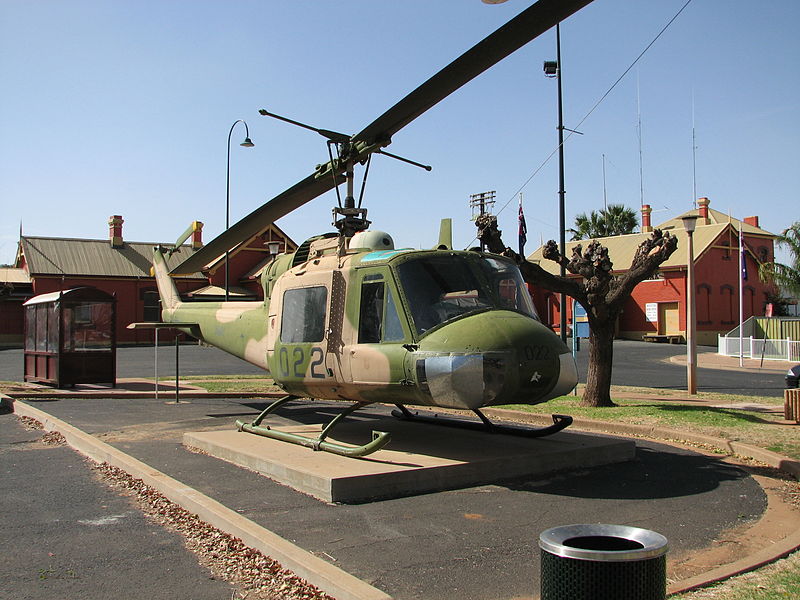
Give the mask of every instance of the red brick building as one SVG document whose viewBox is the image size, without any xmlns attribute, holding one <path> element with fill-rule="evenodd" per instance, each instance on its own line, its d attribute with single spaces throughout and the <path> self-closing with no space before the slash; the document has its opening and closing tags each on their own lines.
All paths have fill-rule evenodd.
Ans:
<svg viewBox="0 0 800 600">
<path fill-rule="evenodd" d="M 710 208 L 708 198 L 700 198 L 697 209 L 687 212 L 656 226 L 678 237 L 678 250 L 662 265 L 656 277 L 639 284 L 626 304 L 617 324 L 618 337 L 641 340 L 646 335 L 681 335 L 685 340 L 686 322 L 686 287 L 688 238 L 680 218 L 690 215 L 698 215 L 694 239 L 694 253 L 696 288 L 697 332 L 698 344 L 717 345 L 717 335 L 727 333 L 739 323 L 739 283 L 740 279 L 739 230 L 742 229 L 748 278 L 744 283 L 744 318 L 764 315 L 771 288 L 758 278 L 758 265 L 773 260 L 775 236 L 759 227 L 758 217 L 748 217 L 740 221 Z M 652 231 L 649 206 L 643 205 L 641 233 L 597 239 L 607 248 L 616 273 L 623 273 L 630 264 L 639 245 Z M 538 289 L 534 294 L 534 301 L 543 321 L 558 331 L 560 319 L 558 294 Z M 541 247 L 528 257 L 556 275 L 559 268 L 554 262 L 543 259 Z M 588 244 L 585 240 L 567 243 L 566 253 L 569 257 L 575 244 Z M 568 303 L 567 321 L 572 322 L 571 299 Z"/>
<path fill-rule="evenodd" d="M 21 346 L 24 329 L 22 303 L 33 296 L 85 286 L 92 286 L 115 296 L 117 300 L 117 343 L 152 343 L 153 332 L 127 329 L 129 322 L 160 321 L 160 304 L 155 281 L 150 272 L 153 248 L 159 243 L 130 242 L 123 239 L 123 217 L 115 215 L 108 220 L 109 234 L 107 239 L 80 239 L 21 236 L 14 268 L 0 270 L 0 346 Z M 279 252 L 294 251 L 297 245 L 275 225 L 271 225 L 236 248 L 229 253 L 229 284 L 231 296 L 240 299 L 258 299 L 263 297 L 259 278 L 261 271 L 273 258 L 266 244 L 277 241 Z M 223 254 L 202 273 L 175 278 L 179 293 L 188 298 L 212 300 L 224 299 L 225 259 Z M 191 243 L 183 246 L 167 261 L 170 266 L 177 265 L 202 244 L 202 223 L 196 222 Z M 163 339 L 168 339 L 168 333 L 163 333 Z"/>
</svg>

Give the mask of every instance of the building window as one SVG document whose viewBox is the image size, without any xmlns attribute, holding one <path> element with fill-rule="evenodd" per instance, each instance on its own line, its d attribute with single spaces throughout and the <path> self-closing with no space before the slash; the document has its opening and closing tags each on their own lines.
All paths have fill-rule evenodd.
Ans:
<svg viewBox="0 0 800 600">
<path fill-rule="evenodd" d="M 729 285 L 723 285 L 720 291 L 721 299 L 720 304 L 721 324 L 732 324 L 735 322 L 734 317 L 734 298 L 733 287 Z"/>
<path fill-rule="evenodd" d="M 724 247 L 723 252 L 722 259 L 725 260 L 730 260 L 731 258 L 730 242 L 724 241 L 720 244 Z"/>
<path fill-rule="evenodd" d="M 707 284 L 702 284 L 697 286 L 696 295 L 697 320 L 698 324 L 710 324 L 712 321 L 711 317 L 710 302 L 711 287 Z"/>
<path fill-rule="evenodd" d="M 143 290 L 141 294 L 141 298 L 143 301 L 143 320 L 146 322 L 161 322 L 161 311 L 160 298 L 158 292 L 154 290 Z"/>
<path fill-rule="evenodd" d="M 548 323 L 551 328 L 555 328 L 556 326 L 560 326 L 560 309 L 559 298 L 553 294 L 549 294 L 546 296 L 547 316 Z"/>
</svg>

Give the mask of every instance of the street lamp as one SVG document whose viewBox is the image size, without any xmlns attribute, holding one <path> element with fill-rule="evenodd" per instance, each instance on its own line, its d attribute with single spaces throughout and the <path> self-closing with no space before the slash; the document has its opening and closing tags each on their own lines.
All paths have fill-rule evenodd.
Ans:
<svg viewBox="0 0 800 600">
<path fill-rule="evenodd" d="M 564 177 L 564 135 L 562 97 L 560 40 L 560 26 L 556 23 L 557 61 L 545 61 L 543 67 L 544 74 L 549 78 L 556 78 L 558 86 L 558 139 L 559 161 L 559 250 L 562 257 L 565 253 L 565 200 Z M 566 326 L 566 311 L 567 305 L 565 293 L 560 293 L 560 325 L 561 339 L 565 344 L 567 335 Z M 566 269 L 563 262 L 560 266 L 560 274 L 562 278 L 566 277 Z"/>
<path fill-rule="evenodd" d="M 689 394 L 693 395 L 697 393 L 696 374 L 696 358 L 697 354 L 696 343 L 696 299 L 694 277 L 693 235 L 698 215 L 682 216 L 683 224 L 688 237 L 687 258 L 687 306 L 686 327 L 687 349 L 687 389 Z"/>
<path fill-rule="evenodd" d="M 239 123 L 243 123 L 246 129 L 246 136 L 243 142 L 240 143 L 240 146 L 248 148 L 255 147 L 249 136 L 249 128 L 244 120 L 239 119 L 234 122 L 230 129 L 227 142 L 227 163 L 226 186 L 226 215 L 225 228 L 227 232 L 230 225 L 230 167 L 231 145 L 231 139 L 234 128 Z M 229 250 L 225 251 L 225 301 L 229 301 Z"/>
</svg>

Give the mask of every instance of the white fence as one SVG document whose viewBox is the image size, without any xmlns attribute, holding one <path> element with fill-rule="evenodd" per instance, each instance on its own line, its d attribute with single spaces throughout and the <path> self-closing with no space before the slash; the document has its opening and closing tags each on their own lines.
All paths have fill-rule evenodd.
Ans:
<svg viewBox="0 0 800 600">
<path fill-rule="evenodd" d="M 787 338 L 783 340 L 769 339 L 762 339 L 751 337 L 742 337 L 742 357 L 747 358 L 774 360 L 783 360 L 791 362 L 800 362 L 800 341 L 793 341 Z M 728 356 L 740 357 L 740 337 L 718 336 L 718 354 Z"/>
</svg>

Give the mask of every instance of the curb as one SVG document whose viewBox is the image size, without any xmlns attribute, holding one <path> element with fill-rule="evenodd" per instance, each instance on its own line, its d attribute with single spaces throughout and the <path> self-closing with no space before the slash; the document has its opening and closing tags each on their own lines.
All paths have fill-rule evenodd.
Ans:
<svg viewBox="0 0 800 600">
<path fill-rule="evenodd" d="M 770 364 L 762 366 L 748 365 L 741 367 L 736 364 L 727 364 L 717 363 L 713 361 L 702 361 L 698 358 L 697 368 L 755 373 L 765 373 L 784 374 L 793 363 L 789 361 L 785 361 L 786 367 Z M 686 366 L 686 355 L 675 355 L 663 360 L 671 363 Z M 759 359 L 748 358 L 744 361 L 758 361 Z M 770 363 L 779 362 L 768 358 L 766 361 Z M 726 357 L 730 359 L 736 357 Z"/>
<path fill-rule="evenodd" d="M 9 405 L 15 414 L 39 420 L 46 431 L 59 431 L 71 447 L 96 462 L 106 462 L 125 471 L 130 475 L 143 481 L 180 506 L 195 514 L 204 521 L 241 540 L 246 545 L 259 551 L 275 560 L 298 576 L 339 600 L 392 600 L 391 596 L 331 564 L 306 551 L 203 494 L 69 424 L 23 402 L 17 401 L 0 394 L 0 403 L 5 406 Z"/>
<path fill-rule="evenodd" d="M 103 390 L 102 392 L 90 392 L 72 391 L 64 393 L 44 392 L 14 392 L 14 399 L 74 398 L 81 399 L 101 398 L 106 399 L 155 399 L 154 392 L 108 391 Z M 258 399 L 275 399 L 285 396 L 285 393 L 269 392 L 231 392 L 210 392 L 191 390 L 180 390 L 179 399 L 195 399 L 208 398 L 212 399 L 227 398 Z M 175 398 L 174 389 L 159 393 L 158 400 L 170 401 Z"/>
</svg>

